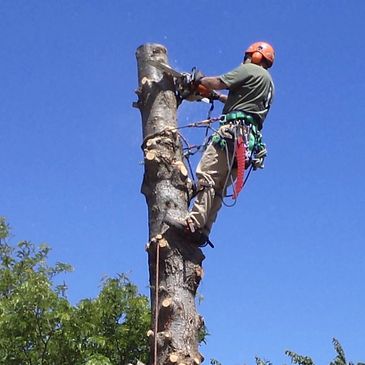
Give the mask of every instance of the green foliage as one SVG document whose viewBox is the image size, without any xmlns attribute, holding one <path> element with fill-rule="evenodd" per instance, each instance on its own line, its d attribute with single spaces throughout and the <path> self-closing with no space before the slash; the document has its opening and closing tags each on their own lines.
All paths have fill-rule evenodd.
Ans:
<svg viewBox="0 0 365 365">
<path fill-rule="evenodd" d="M 334 337 L 333 342 L 333 344 L 335 349 L 337 353 L 337 355 L 333 362 L 330 363 L 330 365 L 347 365 L 347 360 L 346 362 L 345 354 L 342 347 L 338 341 Z"/>
<path fill-rule="evenodd" d="M 71 266 L 63 263 L 57 263 L 51 267 L 47 262 L 50 247 L 43 245 L 38 248 L 28 241 L 20 242 L 16 247 L 12 247 L 5 242 L 9 234 L 9 228 L 4 219 L 0 218 L 0 365 L 68 365 L 104 365 L 125 364 L 139 360 L 147 362 L 148 346 L 146 333 L 150 325 L 150 316 L 147 298 L 138 294 L 137 289 L 124 275 L 104 280 L 101 290 L 97 298 L 82 300 L 77 306 L 72 306 L 67 299 L 66 294 L 67 288 L 65 284 L 55 286 L 54 280 L 57 275 L 71 271 Z"/>
<path fill-rule="evenodd" d="M 342 347 L 337 339 L 333 338 L 333 344 L 337 355 L 333 362 L 332 360 L 329 365 L 353 365 L 353 363 L 347 363 L 344 351 Z M 290 357 L 291 357 L 291 362 L 296 364 L 303 365 L 314 365 L 314 363 L 310 357 L 298 355 L 295 352 L 289 351 L 284 352 Z M 357 363 L 357 365 L 364 365 L 364 363 Z"/>
<path fill-rule="evenodd" d="M 270 361 L 264 360 L 258 357 L 255 357 L 256 365 L 272 365 L 272 363 Z"/>
<path fill-rule="evenodd" d="M 215 359 L 211 359 L 210 362 L 211 365 L 222 365 L 219 361 Z"/>
<path fill-rule="evenodd" d="M 15 248 L 6 243 L 10 233 L 10 229 L 5 219 L 0 216 L 0 365 L 111 365 L 135 363 L 139 360 L 147 364 L 149 348 L 146 334 L 150 326 L 150 312 L 147 298 L 139 294 L 136 287 L 123 274 L 113 278 L 108 278 L 103 281 L 101 290 L 97 298 L 81 300 L 76 306 L 70 304 L 66 296 L 67 288 L 65 284 L 55 285 L 55 276 L 72 271 L 71 265 L 58 262 L 51 267 L 47 262 L 50 249 L 47 245 L 42 245 L 38 248 L 28 241 L 22 241 Z M 337 340 L 333 338 L 333 343 L 337 356 L 329 365 L 355 365 L 347 362 L 343 348 Z M 299 355 L 291 351 L 285 351 L 292 363 L 300 365 L 315 365 L 310 357 Z M 208 332 L 204 324 L 199 334 L 199 341 L 204 343 Z M 256 357 L 256 365 L 272 365 L 271 362 Z M 222 365 L 218 360 L 211 359 L 210 365 Z"/>
<path fill-rule="evenodd" d="M 297 354 L 294 352 L 290 351 L 286 351 L 285 354 L 289 356 L 291 358 L 291 362 L 295 364 L 304 365 L 314 365 L 314 364 L 311 358 L 306 356 L 302 356 Z"/>
<path fill-rule="evenodd" d="M 88 361 L 87 361 L 86 365 L 113 365 L 108 358 L 102 355 L 92 355 Z"/>
<path fill-rule="evenodd" d="M 0 243 L 8 237 L 9 233 L 9 227 L 6 221 L 3 217 L 0 217 Z"/>
<path fill-rule="evenodd" d="M 355 365 L 352 363 L 347 363 L 343 349 L 338 340 L 334 338 L 333 343 L 337 355 L 335 359 L 328 365 Z M 306 356 L 302 356 L 292 351 L 286 351 L 284 353 L 290 357 L 293 364 L 304 365 L 314 365 L 313 361 L 310 357 Z M 256 356 L 256 365 L 272 365 L 271 361 L 263 360 Z M 211 365 L 221 365 L 221 363 L 214 359 L 210 360 Z M 357 363 L 357 365 L 365 365 L 365 363 Z"/>
<path fill-rule="evenodd" d="M 73 315 L 70 319 L 72 338 L 82 353 L 87 355 L 92 361 L 92 355 L 99 354 L 104 356 L 111 361 L 112 364 L 125 364 L 129 362 L 134 362 L 138 359 L 147 363 L 148 345 L 146 334 L 150 324 L 150 314 L 148 308 L 148 301 L 146 297 L 138 295 L 136 287 L 130 283 L 126 277 L 122 275 L 117 278 L 105 280 L 103 287 L 98 297 L 94 300 L 85 299 L 78 304 Z"/>
<path fill-rule="evenodd" d="M 205 344 L 207 343 L 206 338 L 210 335 L 206 326 L 205 324 L 205 322 L 199 330 L 198 333 L 198 340 L 199 344 L 203 343 Z"/>
</svg>

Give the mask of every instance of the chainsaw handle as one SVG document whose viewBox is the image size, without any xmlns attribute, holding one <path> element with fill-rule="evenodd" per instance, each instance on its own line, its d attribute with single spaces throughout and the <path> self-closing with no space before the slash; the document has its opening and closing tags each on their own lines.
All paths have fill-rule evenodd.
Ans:
<svg viewBox="0 0 365 365">
<path fill-rule="evenodd" d="M 196 88 L 196 92 L 200 94 L 201 96 L 209 98 L 212 92 L 212 91 L 203 85 L 199 83 Z"/>
</svg>

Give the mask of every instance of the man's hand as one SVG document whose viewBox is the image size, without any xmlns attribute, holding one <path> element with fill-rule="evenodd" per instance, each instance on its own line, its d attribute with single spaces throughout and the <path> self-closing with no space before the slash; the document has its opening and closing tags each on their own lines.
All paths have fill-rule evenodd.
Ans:
<svg viewBox="0 0 365 365">
<path fill-rule="evenodd" d="M 220 95 L 213 90 L 208 89 L 208 88 L 201 84 L 198 84 L 197 89 L 196 87 L 196 92 L 203 97 L 212 100 L 218 100 L 220 97 Z"/>
<path fill-rule="evenodd" d="M 199 70 L 194 67 L 191 73 L 185 73 L 180 85 L 181 87 L 181 92 L 180 92 L 182 99 L 190 101 L 199 101 L 203 98 L 206 98 L 210 100 L 218 100 L 225 104 L 227 99 L 227 95 L 219 94 L 213 90 L 216 89 L 223 89 L 227 86 L 217 77 L 207 77 Z"/>
</svg>

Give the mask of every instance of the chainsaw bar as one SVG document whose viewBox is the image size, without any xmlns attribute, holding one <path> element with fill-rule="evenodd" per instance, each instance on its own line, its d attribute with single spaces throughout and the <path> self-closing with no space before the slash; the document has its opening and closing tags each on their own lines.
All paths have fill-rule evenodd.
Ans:
<svg viewBox="0 0 365 365">
<path fill-rule="evenodd" d="M 181 72 L 177 71 L 170 66 L 162 62 L 150 59 L 147 62 L 148 64 L 169 75 L 175 78 L 176 80 L 177 87 L 180 98 L 189 101 L 202 101 L 209 104 L 210 100 L 208 98 L 204 98 L 196 92 L 193 88 L 193 75 L 196 69 L 194 67 L 192 73 L 185 72 Z"/>
<path fill-rule="evenodd" d="M 151 59 L 147 61 L 148 63 L 161 71 L 166 73 L 176 78 L 182 78 L 188 73 L 184 73 L 177 71 L 170 66 L 166 64 L 159 61 L 153 60 L 151 60 Z"/>
</svg>

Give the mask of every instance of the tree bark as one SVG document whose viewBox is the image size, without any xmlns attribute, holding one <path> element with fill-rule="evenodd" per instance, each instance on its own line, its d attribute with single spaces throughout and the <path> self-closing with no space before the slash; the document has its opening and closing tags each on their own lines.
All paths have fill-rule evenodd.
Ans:
<svg viewBox="0 0 365 365">
<path fill-rule="evenodd" d="M 176 113 L 178 105 L 173 78 L 148 64 L 148 60 L 153 59 L 168 64 L 167 51 L 164 46 L 156 44 L 144 44 L 138 48 L 136 53 L 138 68 L 139 87 L 136 91 L 139 100 L 133 105 L 140 110 L 142 119 L 144 163 L 145 169 L 141 191 L 145 196 L 148 208 L 149 240 L 147 247 L 151 293 L 152 327 L 148 334 L 151 342 L 150 364 L 191 364 L 198 365 L 204 360 L 198 350 L 199 342 L 199 332 L 203 329 L 204 323 L 202 317 L 197 314 L 195 296 L 203 272 L 201 267 L 204 256 L 201 250 L 189 241 L 189 236 L 183 237 L 164 223 L 164 218 L 168 215 L 182 220 L 187 214 L 189 201 L 189 181 L 187 171 L 184 165 L 181 143 L 177 129 Z"/>
</svg>

